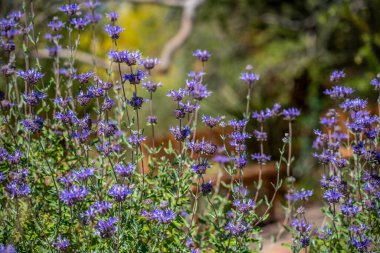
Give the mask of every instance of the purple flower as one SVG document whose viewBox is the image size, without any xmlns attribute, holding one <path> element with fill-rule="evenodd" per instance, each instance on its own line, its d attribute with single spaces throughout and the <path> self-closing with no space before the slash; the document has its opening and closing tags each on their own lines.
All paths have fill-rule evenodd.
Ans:
<svg viewBox="0 0 380 253">
<path fill-rule="evenodd" d="M 140 83 L 141 81 L 145 76 L 146 75 L 144 71 L 140 70 L 137 70 L 136 73 L 133 73 L 124 75 L 123 80 L 126 81 L 128 80 L 131 85 L 141 84 Z"/>
<path fill-rule="evenodd" d="M 62 113 L 60 112 L 56 112 L 54 116 L 54 118 L 59 120 L 60 121 L 65 124 L 76 123 L 78 120 L 74 112 L 70 110 L 66 110 L 68 111 Z"/>
<path fill-rule="evenodd" d="M 80 186 L 74 185 L 74 186 L 68 189 L 64 190 L 60 192 L 59 197 L 66 205 L 71 206 L 72 206 L 79 202 L 84 200 L 88 193 L 88 191 L 85 186 Z"/>
<path fill-rule="evenodd" d="M 120 151 L 120 147 L 118 145 L 114 144 L 112 144 L 108 141 L 104 141 L 101 145 L 97 145 L 96 147 L 99 153 L 100 153 L 105 156 L 109 156 L 112 152 L 114 152 L 116 153 Z"/>
<path fill-rule="evenodd" d="M 115 104 L 114 100 L 110 99 L 112 98 L 106 97 L 101 106 L 101 109 L 104 111 L 110 111 L 114 105 Z"/>
<path fill-rule="evenodd" d="M 40 132 L 42 129 L 44 124 L 43 119 L 38 116 L 36 116 L 36 118 L 34 120 L 30 119 L 22 120 L 21 123 L 26 129 L 26 130 L 31 132 L 36 133 Z"/>
<path fill-rule="evenodd" d="M 295 243 L 300 243 L 300 246 L 303 248 L 307 247 L 310 243 L 310 237 L 311 229 L 311 225 L 309 224 L 304 220 L 294 219 L 291 224 L 293 228 L 297 233 L 297 235 L 295 239 Z"/>
<path fill-rule="evenodd" d="M 202 121 L 203 123 L 211 128 L 215 127 L 220 121 L 221 121 L 222 117 L 215 117 L 215 118 L 210 116 L 202 115 Z"/>
<path fill-rule="evenodd" d="M 330 228 L 325 226 L 326 227 L 322 227 L 321 230 L 317 231 L 319 230 L 315 231 L 315 232 L 318 238 L 322 240 L 326 240 L 330 238 L 332 234 L 332 232 Z"/>
<path fill-rule="evenodd" d="M 60 34 L 52 34 L 48 33 L 46 34 L 45 35 L 45 39 L 49 41 L 50 42 L 57 44 L 59 40 L 60 40 L 64 37 Z M 58 46 L 58 49 L 62 48 L 60 47 L 62 46 Z M 57 47 L 56 45 L 53 46 Z"/>
<path fill-rule="evenodd" d="M 112 209 L 112 203 L 103 201 L 99 201 L 95 202 L 90 208 L 93 208 L 96 212 L 97 213 L 103 214 L 103 215 L 107 214 L 108 210 Z"/>
<path fill-rule="evenodd" d="M 350 110 L 356 112 L 357 112 L 367 107 L 367 101 L 359 98 L 354 98 L 356 99 L 347 99 L 342 103 L 340 105 L 340 109 L 341 107 L 344 111 L 348 111 Z"/>
<path fill-rule="evenodd" d="M 89 104 L 94 96 L 92 92 L 85 93 L 82 91 L 80 91 L 79 95 L 77 97 L 77 101 L 81 106 L 85 106 Z"/>
<path fill-rule="evenodd" d="M 70 24 L 74 26 L 76 29 L 80 30 L 84 30 L 84 29 L 90 22 L 89 20 L 85 18 L 80 17 L 78 18 L 72 18 Z"/>
<path fill-rule="evenodd" d="M 0 181 L 4 181 L 6 179 L 4 173 L 0 172 Z"/>
<path fill-rule="evenodd" d="M 156 219 L 159 223 L 164 224 L 168 224 L 173 220 L 176 218 L 176 213 L 173 211 L 169 209 L 167 210 L 155 209 L 150 213 L 151 219 Z"/>
<path fill-rule="evenodd" d="M 91 14 L 87 14 L 85 15 L 85 19 L 89 21 L 89 23 L 96 24 L 102 17 L 102 15 L 98 13 L 95 13 Z"/>
<path fill-rule="evenodd" d="M 185 118 L 186 114 L 185 110 L 183 109 L 185 108 L 177 108 L 179 109 L 175 109 L 174 114 L 176 119 L 181 119 Z"/>
<path fill-rule="evenodd" d="M 14 11 L 10 12 L 7 16 L 7 19 L 10 19 L 14 21 L 15 22 L 19 22 L 24 15 L 25 14 L 20 11 Z"/>
<path fill-rule="evenodd" d="M 285 120 L 291 121 L 296 120 L 294 119 L 300 115 L 300 110 L 296 108 L 290 108 L 288 109 L 283 109 L 282 114 L 283 115 Z"/>
<path fill-rule="evenodd" d="M 246 166 L 248 162 L 247 159 L 247 155 L 245 154 L 240 154 L 240 155 L 234 158 L 233 159 L 234 163 L 236 167 L 237 168 L 241 170 Z"/>
<path fill-rule="evenodd" d="M 9 243 L 8 245 L 0 244 L 0 253 L 17 253 L 16 249 L 11 245 Z"/>
<path fill-rule="evenodd" d="M 344 71 L 342 70 L 338 71 L 340 70 L 337 70 L 333 71 L 330 75 L 330 81 L 333 82 L 337 82 L 344 78 L 345 78 L 346 75 Z"/>
<path fill-rule="evenodd" d="M 158 122 L 157 116 L 151 115 L 150 114 L 147 118 L 147 124 L 150 125 L 156 125 Z"/>
<path fill-rule="evenodd" d="M 338 189 L 334 188 L 330 189 L 329 189 L 324 192 L 323 197 L 325 199 L 330 203 L 338 203 L 340 199 L 344 197 L 344 196 Z"/>
<path fill-rule="evenodd" d="M 247 73 L 242 73 L 240 77 L 240 80 L 244 81 L 246 85 L 251 86 L 255 83 L 256 80 L 257 82 L 260 78 L 261 77 L 257 74 L 255 73 L 245 72 Z"/>
<path fill-rule="evenodd" d="M 61 176 L 56 179 L 61 183 L 67 188 L 71 187 L 74 181 L 72 174 L 73 173 L 68 173 L 64 176 Z"/>
<path fill-rule="evenodd" d="M 194 86 L 193 86 L 189 92 L 189 96 L 190 96 L 196 100 L 200 101 L 204 99 L 205 98 L 209 97 L 211 93 L 212 92 L 208 91 L 206 86 L 198 82 L 196 82 Z"/>
<path fill-rule="evenodd" d="M 126 29 L 119 27 L 121 26 L 118 26 L 107 24 L 104 29 L 108 34 L 111 38 L 111 39 L 115 40 L 120 38 L 120 33 L 124 31 Z"/>
<path fill-rule="evenodd" d="M 380 83 L 379 79 L 380 75 L 378 74 L 376 78 L 372 79 L 370 82 L 371 85 L 374 86 L 375 90 L 376 90 L 380 91 Z"/>
<path fill-rule="evenodd" d="M 225 164 L 230 162 L 231 160 L 231 158 L 227 156 L 220 155 L 216 155 L 213 159 L 213 161 L 214 161 L 221 164 Z"/>
<path fill-rule="evenodd" d="M 142 86 L 149 92 L 154 92 L 158 89 L 157 88 L 162 86 L 161 82 L 157 83 L 155 83 L 150 80 L 147 81 L 142 83 Z"/>
<path fill-rule="evenodd" d="M 311 190 L 300 189 L 302 190 L 298 191 L 297 191 L 293 193 L 294 194 L 288 196 L 288 199 L 292 201 L 308 201 L 309 198 L 313 195 L 313 191 Z"/>
<path fill-rule="evenodd" d="M 117 131 L 118 130 L 116 124 L 112 122 L 108 122 L 102 121 L 99 124 L 99 128 L 98 133 L 99 135 L 103 135 L 107 137 L 110 137 L 114 135 Z"/>
<path fill-rule="evenodd" d="M 252 138 L 251 137 L 251 135 L 246 132 L 234 132 L 229 135 L 229 136 L 232 140 L 230 144 L 234 146 L 240 145 L 245 143 L 246 139 Z"/>
<path fill-rule="evenodd" d="M 94 173 L 95 169 L 91 167 L 87 168 L 82 167 L 80 170 L 76 170 L 72 173 L 74 181 L 86 181 L 89 177 L 94 175 Z"/>
<path fill-rule="evenodd" d="M 255 204 L 253 200 L 249 199 L 235 199 L 232 204 L 239 212 L 243 213 L 247 213 L 255 208 Z"/>
<path fill-rule="evenodd" d="M 186 94 L 186 91 L 180 88 L 178 91 L 172 90 L 170 90 L 168 94 L 167 95 L 167 96 L 172 98 L 173 100 L 174 101 L 179 102 L 177 101 L 182 101 L 182 100 Z"/>
<path fill-rule="evenodd" d="M 106 14 L 107 18 L 109 18 L 111 22 L 116 22 L 118 20 L 119 16 L 120 15 L 116 12 L 111 12 Z"/>
<path fill-rule="evenodd" d="M 58 46 L 54 45 L 50 47 L 47 47 L 48 52 L 50 57 L 56 57 L 58 54 L 58 52 L 61 48 L 61 46 Z"/>
<path fill-rule="evenodd" d="M 0 40 L 0 45 L 5 51 L 9 53 L 15 50 L 16 46 L 15 46 L 14 42 L 10 41 L 4 42 Z"/>
<path fill-rule="evenodd" d="M 211 167 L 206 158 L 205 160 L 198 162 L 200 163 L 195 164 L 194 163 L 191 167 L 194 173 L 199 174 L 197 175 L 201 175 L 205 174 L 206 170 Z"/>
<path fill-rule="evenodd" d="M 90 130 L 92 126 L 92 121 L 89 114 L 86 114 L 83 118 L 79 119 L 78 122 L 77 121 L 79 127 L 83 129 Z"/>
<path fill-rule="evenodd" d="M 211 194 L 212 188 L 212 181 L 210 178 L 209 182 L 205 182 L 201 184 L 200 189 L 201 187 L 201 192 L 205 195 L 209 194 L 210 192 Z"/>
<path fill-rule="evenodd" d="M 31 191 L 29 186 L 28 185 L 25 180 L 13 180 L 15 181 L 11 181 L 6 187 L 10 194 L 11 198 L 20 198 L 30 194 Z"/>
<path fill-rule="evenodd" d="M 273 115 L 271 110 L 267 108 L 264 112 L 264 110 L 258 111 L 253 112 L 252 114 L 252 118 L 257 120 L 259 123 L 263 123 L 268 119 L 272 117 Z"/>
<path fill-rule="evenodd" d="M 197 49 L 197 50 L 193 52 L 193 56 L 198 57 L 199 60 L 203 62 L 209 61 L 207 60 L 209 59 L 211 55 L 208 51 L 204 50 L 203 51 L 199 49 Z"/>
<path fill-rule="evenodd" d="M 36 84 L 39 80 L 43 78 L 44 74 L 35 70 L 36 69 L 30 69 L 25 71 L 19 70 L 17 74 L 17 75 L 23 79 L 24 79 L 27 84 L 32 85 Z"/>
<path fill-rule="evenodd" d="M 154 68 L 159 62 L 160 61 L 156 58 L 152 58 L 148 57 L 143 61 L 143 67 L 144 65 L 145 69 L 150 70 Z"/>
<path fill-rule="evenodd" d="M 139 133 L 134 133 L 128 137 L 128 143 L 134 147 L 138 147 L 140 146 L 142 142 L 146 140 L 146 139 L 147 138 L 142 135 L 137 134 Z"/>
<path fill-rule="evenodd" d="M 57 241 L 53 242 L 52 245 L 56 248 L 58 252 L 66 252 L 69 248 L 70 244 L 69 240 L 65 239 L 67 238 L 62 238 L 60 234 L 57 239 Z"/>
<path fill-rule="evenodd" d="M 91 9 L 95 9 L 96 7 L 101 5 L 100 2 L 91 0 L 85 2 L 84 3 L 87 7 Z"/>
<path fill-rule="evenodd" d="M 64 68 L 60 68 L 59 71 L 60 74 L 68 78 L 72 77 L 70 76 L 74 77 L 77 71 L 77 69 Z"/>
<path fill-rule="evenodd" d="M 9 155 L 6 149 L 0 147 L 0 163 L 8 160 L 8 157 Z"/>
<path fill-rule="evenodd" d="M 81 84 L 85 84 L 89 82 L 90 78 L 94 77 L 94 73 L 90 71 L 89 72 L 78 74 L 80 75 L 75 75 L 73 79 L 76 80 Z"/>
<path fill-rule="evenodd" d="M 234 221 L 230 221 L 225 227 L 226 230 L 233 236 L 237 237 L 242 235 L 250 228 L 248 224 L 247 225 L 244 221 L 238 220 Z"/>
<path fill-rule="evenodd" d="M 127 197 L 128 196 L 132 194 L 133 192 L 130 188 L 124 185 L 120 185 L 117 184 L 113 185 L 109 191 L 109 195 L 110 195 L 114 198 L 116 202 L 120 202 L 124 201 Z"/>
<path fill-rule="evenodd" d="M 57 18 L 59 17 L 53 17 L 53 20 L 48 23 L 48 26 L 52 31 L 57 32 L 61 30 L 63 27 L 64 29 L 65 24 L 61 21 Z"/>
<path fill-rule="evenodd" d="M 130 177 L 135 169 L 136 169 L 136 164 L 131 163 L 125 164 L 127 165 L 123 164 L 120 163 L 115 165 L 115 172 L 121 176 L 122 177 Z"/>
<path fill-rule="evenodd" d="M 253 154 L 251 157 L 252 160 L 256 160 L 259 164 L 265 165 L 267 162 L 271 160 L 271 156 L 269 155 L 262 154 L 256 153 L 257 154 Z"/>
<path fill-rule="evenodd" d="M 189 113 L 193 113 L 196 109 L 200 108 L 199 107 L 198 103 L 197 103 L 192 104 L 189 100 L 185 105 L 184 103 L 180 101 L 179 104 L 183 109 L 184 107 L 185 112 L 191 114 Z"/>
<path fill-rule="evenodd" d="M 136 51 L 124 51 L 123 58 L 123 62 L 127 64 L 128 66 L 132 66 L 138 64 L 140 64 L 142 60 L 142 56 L 140 52 L 138 50 Z M 144 71 L 139 70 L 142 72 Z"/>
<path fill-rule="evenodd" d="M 348 97 L 349 95 L 353 93 L 353 89 L 350 87 L 339 86 L 335 86 L 330 90 L 328 89 L 324 91 L 324 94 L 328 95 L 332 98 L 335 99 L 339 99 Z"/>
<path fill-rule="evenodd" d="M 239 120 L 233 119 L 229 121 L 228 125 L 233 127 L 234 129 L 234 131 L 242 131 L 247 124 L 249 122 L 246 120 Z"/>
<path fill-rule="evenodd" d="M 66 15 L 71 16 L 75 15 L 80 9 L 80 6 L 79 5 L 74 3 L 75 4 L 67 4 L 60 7 L 59 6 L 59 10 L 66 13 Z"/>
<path fill-rule="evenodd" d="M 113 62 L 118 63 L 122 63 L 124 58 L 124 55 L 128 54 L 127 53 L 127 51 L 123 51 L 119 52 L 115 50 L 112 50 L 108 52 L 108 57 L 111 58 L 112 58 Z"/>
<path fill-rule="evenodd" d="M 266 132 L 262 132 L 257 130 L 254 130 L 254 135 L 257 140 L 257 141 L 262 142 L 267 141 L 267 134 Z"/>
<path fill-rule="evenodd" d="M 104 91 L 101 87 L 95 86 L 91 86 L 90 88 L 89 86 L 89 91 L 88 93 L 93 95 L 94 96 L 98 98 L 104 96 L 105 94 L 105 89 Z"/>
<path fill-rule="evenodd" d="M 132 98 L 128 100 L 128 104 L 135 110 L 136 110 L 140 109 L 144 102 L 144 99 L 142 97 L 138 97 L 136 94 L 136 92 L 133 92 Z"/>
<path fill-rule="evenodd" d="M 360 211 L 359 207 L 354 204 L 352 199 L 349 199 L 348 202 L 341 205 L 341 209 L 342 213 L 349 217 L 353 217 L 354 215 Z"/>
<path fill-rule="evenodd" d="M 16 150 L 13 155 L 8 155 L 8 162 L 11 164 L 16 165 L 20 163 L 21 159 L 22 155 L 23 156 L 21 152 L 18 150 Z"/>
<path fill-rule="evenodd" d="M 33 106 L 37 105 L 39 102 L 45 98 L 46 98 L 46 94 L 44 93 L 33 90 L 27 94 L 23 94 L 24 99 L 26 103 L 27 104 Z"/>
<path fill-rule="evenodd" d="M 196 153 L 203 153 L 207 155 L 213 155 L 217 150 L 217 146 L 214 144 L 203 140 L 199 142 L 195 142 L 191 141 L 188 145 L 191 150 Z"/>
<path fill-rule="evenodd" d="M 113 236 L 117 229 L 116 226 L 114 226 L 117 221 L 118 221 L 117 219 L 113 217 L 109 217 L 108 220 L 99 219 L 99 220 L 95 228 L 96 228 L 95 234 L 98 235 L 102 238 L 109 238 Z"/>
<path fill-rule="evenodd" d="M 190 127 L 186 126 L 181 128 L 178 126 L 175 127 L 177 128 L 170 128 L 170 130 L 174 136 L 174 138 L 178 141 L 182 142 L 186 140 L 187 137 L 191 134 Z"/>
<path fill-rule="evenodd" d="M 358 236 L 360 237 L 355 237 L 351 240 L 351 244 L 360 252 L 368 252 L 368 248 L 370 247 L 371 239 L 367 238 L 369 237 L 362 236 Z"/>
</svg>

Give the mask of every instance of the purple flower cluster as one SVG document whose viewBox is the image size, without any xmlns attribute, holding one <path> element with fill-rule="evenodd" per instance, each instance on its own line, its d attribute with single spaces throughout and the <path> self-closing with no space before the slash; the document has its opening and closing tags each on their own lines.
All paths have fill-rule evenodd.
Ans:
<svg viewBox="0 0 380 253">
<path fill-rule="evenodd" d="M 172 222 L 172 221 L 176 219 L 176 214 L 173 210 L 169 209 L 161 209 L 155 208 L 150 212 L 143 210 L 140 214 L 148 220 L 154 220 L 162 224 L 168 224 Z"/>
<path fill-rule="evenodd" d="M 117 228 L 115 225 L 118 221 L 117 219 L 113 217 L 109 217 L 108 219 L 100 219 L 95 227 L 96 229 L 94 233 L 104 239 L 112 237 L 117 230 Z"/>
<path fill-rule="evenodd" d="M 127 197 L 133 193 L 132 189 L 131 188 L 124 185 L 120 185 L 117 184 L 113 185 L 109 191 L 109 195 L 110 195 L 114 198 L 116 202 L 121 202 L 125 200 L 126 200 Z"/>
<path fill-rule="evenodd" d="M 83 201 L 88 194 L 88 192 L 87 187 L 74 185 L 70 188 L 63 190 L 60 192 L 59 197 L 66 205 L 71 206 L 72 206 L 78 203 L 79 202 Z"/>
</svg>

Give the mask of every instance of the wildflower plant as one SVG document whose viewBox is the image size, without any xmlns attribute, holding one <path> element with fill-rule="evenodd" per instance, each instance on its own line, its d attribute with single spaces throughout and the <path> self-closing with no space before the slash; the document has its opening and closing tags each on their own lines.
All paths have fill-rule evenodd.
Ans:
<svg viewBox="0 0 380 253">
<path fill-rule="evenodd" d="M 313 193 L 309 190 L 296 191 L 288 197 L 289 201 L 296 203 L 292 206 L 298 207 L 298 211 L 292 215 L 293 222 L 289 225 L 293 233 L 293 241 L 292 248 L 293 252 L 305 251 L 316 252 L 377 252 L 379 243 L 379 193 L 378 189 L 379 179 L 378 172 L 379 156 L 378 146 L 379 126 L 379 111 L 375 112 L 368 106 L 369 102 L 365 99 L 353 97 L 354 89 L 342 85 L 347 74 L 342 70 L 332 72 L 330 77 L 333 87 L 323 92 L 334 101 L 335 107 L 327 110 L 326 115 L 320 119 L 321 130 L 315 130 L 315 139 L 313 146 L 317 151 L 313 154 L 323 169 L 323 174 L 320 182 L 324 206 L 322 210 L 325 215 L 325 219 L 321 227 L 312 227 L 306 219 L 305 214 L 304 204 Z M 379 87 L 378 76 L 370 82 L 376 91 Z"/>
<path fill-rule="evenodd" d="M 154 106 L 157 89 L 164 89 L 163 85 L 153 79 L 154 69 L 159 62 L 157 58 L 144 56 L 142 52 L 122 47 L 118 42 L 121 34 L 127 30 L 118 23 L 118 15 L 115 11 L 104 15 L 97 13 L 101 3 L 91 0 L 83 3 L 63 3 L 47 25 L 49 32 L 43 36 L 35 31 L 33 2 L 28 2 L 21 11 L 12 12 L 0 20 L 2 57 L 8 62 L 0 69 L 7 86 L 1 95 L 0 190 L 0 232 L 1 252 L 154 252 L 247 252 L 260 249 L 260 225 L 267 220 L 276 195 L 281 186 L 280 170 L 287 146 L 291 157 L 292 123 L 301 112 L 296 108 L 283 109 L 277 104 L 267 110 L 251 111 L 251 95 L 260 78 L 249 65 L 240 78 L 247 93 L 246 110 L 240 119 L 227 119 L 222 115 L 205 115 L 201 110 L 203 101 L 213 94 L 206 85 L 206 67 L 212 56 L 207 50 L 196 50 L 193 55 L 203 68 L 190 72 L 182 88 L 167 91 L 167 97 L 159 99 L 173 105 L 173 112 L 166 116 L 176 118 L 176 125 L 166 126 L 174 141 L 164 144 L 155 142 L 155 125 L 164 123 L 155 115 Z M 289 133 L 280 152 L 280 161 L 275 164 L 277 176 L 272 195 L 266 198 L 260 193 L 263 184 L 262 173 L 272 157 L 264 151 L 268 138 L 264 123 L 281 116 L 289 123 Z M 81 66 L 75 57 L 83 31 L 91 30 L 92 41 L 96 41 L 95 26 L 102 26 L 112 45 L 108 52 L 109 68 L 105 70 L 95 64 L 96 47 L 92 44 L 93 66 Z M 366 103 L 362 101 L 347 100 L 345 107 L 355 113 L 352 129 L 365 128 L 371 137 L 377 129 L 368 127 L 376 122 L 376 118 L 360 110 Z M 259 172 L 254 191 L 248 190 L 243 176 L 251 159 L 257 164 Z M 357 170 L 367 181 L 361 195 L 371 200 L 376 193 L 376 178 L 373 173 L 363 174 L 357 166 Z M 328 188 L 327 199 L 334 199 L 335 206 L 347 194 L 339 184 Z M 352 232 L 352 248 L 360 244 L 365 246 L 367 242 L 360 232 L 371 229 L 358 224 L 357 232 Z M 44 37 L 50 58 L 44 66 L 37 51 Z M 229 175 L 229 182 L 222 183 L 221 177 L 209 179 L 208 170 L 217 165 L 220 173 Z M 254 137 L 261 148 L 256 152 L 249 155 L 246 141 Z M 366 142 L 363 146 L 356 138 L 355 149 L 358 157 L 367 157 Z M 344 210 L 352 216 L 356 214 L 355 199 L 353 195 Z M 197 130 L 201 124 L 210 130 L 209 137 L 199 137 Z M 60 55 L 61 48 L 67 48 L 70 53 L 67 64 L 63 64 Z M 304 220 L 296 220 L 291 223 L 300 230 L 308 230 Z M 306 200 L 311 193 L 300 192 L 295 199 Z M 211 136 L 220 133 L 220 146 Z M 308 238 L 303 234 L 298 237 L 306 244 Z M 149 112 L 146 120 L 142 118 L 142 110 Z M 219 190 L 222 186 L 228 189 L 224 196 Z M 361 125 L 360 119 L 368 120 L 369 124 Z M 198 208 L 201 201 L 207 204 L 202 208 Z"/>
</svg>

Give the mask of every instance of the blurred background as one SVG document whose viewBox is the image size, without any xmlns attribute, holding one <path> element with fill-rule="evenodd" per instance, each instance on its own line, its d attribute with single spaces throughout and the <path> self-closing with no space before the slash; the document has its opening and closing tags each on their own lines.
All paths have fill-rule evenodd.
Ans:
<svg viewBox="0 0 380 253">
<path fill-rule="evenodd" d="M 322 92 L 331 86 L 329 79 L 330 72 L 335 69 L 344 69 L 348 77 L 345 84 L 353 87 L 359 96 L 369 96 L 370 101 L 376 102 L 377 94 L 371 92 L 369 81 L 379 72 L 380 32 L 380 1 L 346 0 L 299 0 L 292 1 L 266 0 L 122 0 L 100 1 L 102 5 L 96 10 L 104 16 L 96 26 L 96 40 L 93 41 L 91 29 L 83 33 L 77 56 L 78 73 L 91 69 L 91 46 L 94 42 L 96 54 L 100 61 L 108 62 L 107 54 L 111 47 L 111 41 L 102 29 L 106 23 L 105 12 L 116 11 L 121 15 L 118 24 L 125 28 L 118 43 L 120 49 L 138 49 L 146 56 L 161 58 L 161 64 L 158 70 L 153 73 L 154 80 L 162 82 L 163 86 L 158 92 L 163 101 L 156 104 L 155 110 L 159 118 L 166 117 L 158 127 L 158 134 L 165 138 L 169 126 L 174 125 L 174 117 L 168 117 L 168 110 L 172 110 L 174 104 L 164 96 L 169 89 L 183 86 L 189 71 L 202 68 L 191 53 L 196 49 L 206 49 L 213 55 L 206 65 L 206 82 L 213 95 L 203 103 L 202 113 L 215 116 L 224 114 L 228 118 L 241 117 L 245 108 L 246 86 L 239 79 L 240 73 L 244 71 L 247 64 L 251 64 L 261 77 L 254 87 L 251 107 L 255 110 L 271 107 L 275 103 L 279 103 L 285 107 L 299 107 L 303 113 L 295 125 L 295 172 L 298 177 L 305 175 L 314 175 L 317 166 L 312 156 L 313 129 L 318 128 L 319 118 L 331 103 Z M 63 1 L 49 0 L 33 0 L 36 15 L 35 20 L 36 31 L 40 38 L 38 44 L 43 58 L 47 43 L 43 35 L 48 31 L 46 24 L 56 15 L 63 16 L 56 11 Z M 276 157 L 287 126 L 279 121 L 271 121 L 267 127 L 269 134 L 269 153 Z M 1 17 L 10 11 L 22 8 L 21 1 L 1 0 Z M 105 68 L 98 67 L 100 74 L 106 74 Z M 52 60 L 45 57 L 44 61 L 48 65 Z M 256 144 L 249 145 L 253 153 Z M 68 45 L 64 38 L 61 45 Z M 5 85 L 3 78 L 0 85 Z"/>
</svg>

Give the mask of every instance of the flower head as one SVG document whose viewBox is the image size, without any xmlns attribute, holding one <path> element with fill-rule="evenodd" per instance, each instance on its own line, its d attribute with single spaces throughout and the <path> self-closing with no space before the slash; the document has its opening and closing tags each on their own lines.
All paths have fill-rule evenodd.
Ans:
<svg viewBox="0 0 380 253">
<path fill-rule="evenodd" d="M 100 236 L 102 238 L 108 238 L 112 237 L 115 232 L 116 232 L 117 228 L 118 227 L 114 226 L 117 221 L 118 221 L 117 219 L 113 217 L 109 217 L 107 220 L 101 219 L 100 218 L 96 226 L 95 234 Z"/>
<path fill-rule="evenodd" d="M 17 74 L 17 75 L 23 79 L 24 79 L 27 84 L 32 85 L 36 84 L 36 83 L 45 75 L 40 72 L 39 72 L 34 69 L 30 69 L 25 71 L 19 70 Z"/>
<path fill-rule="evenodd" d="M 110 195 L 116 200 L 114 201 L 120 202 L 124 201 L 127 197 L 128 196 L 132 194 L 133 192 L 130 188 L 124 185 L 120 185 L 117 184 L 113 185 L 109 191 L 109 195 Z"/>
<path fill-rule="evenodd" d="M 127 165 L 123 164 L 120 163 L 115 165 L 115 172 L 121 176 L 122 177 L 130 177 L 135 169 L 136 169 L 136 164 L 131 163 L 125 164 Z"/>
<path fill-rule="evenodd" d="M 259 75 L 255 73 L 245 72 L 246 73 L 242 73 L 240 77 L 240 80 L 244 81 L 246 85 L 251 86 L 257 81 L 261 78 L 260 77 Z"/>
<path fill-rule="evenodd" d="M 296 108 L 290 108 L 288 109 L 283 109 L 282 114 L 283 115 L 285 120 L 291 121 L 296 120 L 294 119 L 300 115 L 300 110 Z"/>
<path fill-rule="evenodd" d="M 72 206 L 79 202 L 84 200 L 88 193 L 88 191 L 85 186 L 80 186 L 74 185 L 74 186 L 68 189 L 62 190 L 59 195 L 59 197 L 66 205 L 71 206 Z"/>
<path fill-rule="evenodd" d="M 344 78 L 345 78 L 346 75 L 344 71 L 342 70 L 337 70 L 333 71 L 330 75 L 330 80 L 331 82 L 335 82 L 335 83 L 339 81 Z"/>
<path fill-rule="evenodd" d="M 108 34 L 111 38 L 111 39 L 115 40 L 120 38 L 120 33 L 124 31 L 125 29 L 121 27 L 120 26 L 107 24 L 104 29 Z"/>
<path fill-rule="evenodd" d="M 61 237 L 63 236 L 59 235 L 56 241 L 51 244 L 56 248 L 58 252 L 64 252 L 68 251 L 70 244 L 69 240 L 65 239 L 67 238 L 63 238 Z"/>
<path fill-rule="evenodd" d="M 109 18 L 111 22 L 116 22 L 118 20 L 119 16 L 120 15 L 116 12 L 111 12 L 106 14 L 107 18 Z"/>
<path fill-rule="evenodd" d="M 335 99 L 339 99 L 348 97 L 349 95 L 353 93 L 353 89 L 350 87 L 338 86 L 334 86 L 331 90 L 328 89 L 324 91 L 324 94 L 328 95 L 332 98 Z"/>
<path fill-rule="evenodd" d="M 67 14 L 65 15 L 71 16 L 75 15 L 80 10 L 80 6 L 79 5 L 74 3 L 75 4 L 67 4 L 60 7 L 59 6 L 59 10 L 65 13 Z"/>
<path fill-rule="evenodd" d="M 208 61 L 208 60 L 211 56 L 211 55 L 207 50 L 203 50 L 197 49 L 197 50 L 193 52 L 193 56 L 197 57 L 200 61 L 204 62 Z"/>
</svg>

